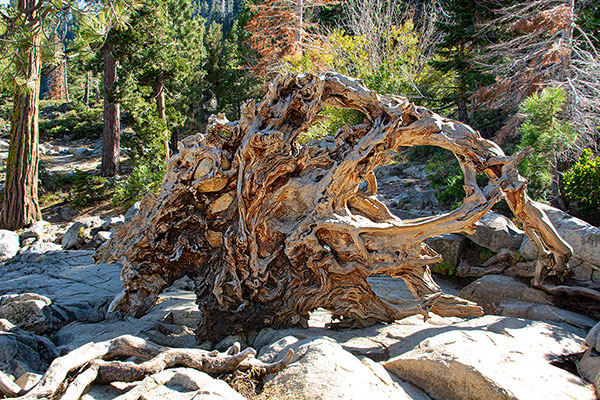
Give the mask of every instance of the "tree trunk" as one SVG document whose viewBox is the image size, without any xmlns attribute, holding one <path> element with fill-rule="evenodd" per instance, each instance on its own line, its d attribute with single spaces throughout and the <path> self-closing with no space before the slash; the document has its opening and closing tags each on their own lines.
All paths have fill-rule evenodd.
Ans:
<svg viewBox="0 0 600 400">
<path fill-rule="evenodd" d="M 17 70 L 20 77 L 24 78 L 26 83 L 15 85 L 14 103 L 11 124 L 11 134 L 2 212 L 2 226 L 7 229 L 19 229 L 41 219 L 41 214 L 38 202 L 38 177 L 39 143 L 38 120 L 41 56 L 40 50 L 41 36 L 39 23 L 34 22 L 37 18 L 37 11 L 26 11 L 34 9 L 35 1 L 29 0 L 20 0 L 18 6 L 20 11 L 26 15 L 27 22 L 33 22 L 29 38 L 23 40 L 17 44 Z"/>
<path fill-rule="evenodd" d="M 48 91 L 47 100 L 65 100 L 65 77 L 64 66 L 61 61 L 59 64 L 55 66 L 48 70 L 47 80 L 48 84 Z"/>
<path fill-rule="evenodd" d="M 167 127 L 167 123 L 165 101 L 165 93 L 164 77 L 161 72 L 157 81 L 155 88 L 157 107 L 159 118 L 164 122 L 165 126 L 165 130 L 162 135 L 162 140 L 163 146 L 165 153 L 165 166 L 168 162 L 170 154 L 169 139 L 169 131 Z"/>
<path fill-rule="evenodd" d="M 90 86 L 90 71 L 87 71 L 86 74 L 86 78 L 85 89 L 84 94 L 83 101 L 86 106 L 89 106 L 89 102 Z"/>
<path fill-rule="evenodd" d="M 415 0 L 414 3 L 414 11 L 412 20 L 413 24 L 414 27 L 416 31 L 420 31 L 423 25 L 423 11 L 425 4 L 429 1 L 427 0 Z"/>
<path fill-rule="evenodd" d="M 93 85 L 95 100 L 95 104 L 97 104 L 100 102 L 101 94 L 100 96 L 99 80 L 97 79 L 93 79 Z"/>
<path fill-rule="evenodd" d="M 63 61 L 63 69 L 64 75 L 63 73 L 64 91 L 64 97 L 67 102 L 71 101 L 70 100 L 69 92 L 68 87 L 68 68 L 67 61 L 66 57 Z"/>
<path fill-rule="evenodd" d="M 103 49 L 104 61 L 104 116 L 101 171 L 102 176 L 115 176 L 119 174 L 120 140 L 120 106 L 119 102 L 115 100 L 115 95 L 114 91 L 117 79 L 117 72 L 118 62 L 112 54 L 114 45 L 106 43 Z"/>
<path fill-rule="evenodd" d="M 410 103 L 405 97 L 376 94 L 354 80 L 334 72 L 321 75 L 291 75 L 276 77 L 262 103 L 250 101 L 242 106 L 241 119 L 233 124 L 223 118 L 210 118 L 206 135 L 194 135 L 180 141 L 180 150 L 169 162 L 160 195 L 146 195 L 136 216 L 115 232 L 115 236 L 96 252 L 97 261 L 125 260 L 122 274 L 125 291 L 112 302 L 109 310 L 141 315 L 157 301 L 159 293 L 185 274 L 195 279 L 197 302 L 203 315 L 197 334 L 199 340 L 216 340 L 224 336 L 268 326 L 283 327 L 305 323 L 311 310 L 322 307 L 332 312 L 342 324 L 359 326 L 377 321 L 390 322 L 412 315 L 470 316 L 482 314 L 482 309 L 474 303 L 443 293 L 432 277 L 429 265 L 441 262 L 443 258 L 423 242 L 428 238 L 451 232 L 472 232 L 476 221 L 504 197 L 540 253 L 535 283 L 540 284 L 549 270 L 562 277 L 572 250 L 560 237 L 538 205 L 526 196 L 525 182 L 515 169 L 528 153 L 524 150 L 507 157 L 495 143 L 484 139 L 467 125 L 449 120 Z M 449 213 L 415 220 L 403 220 L 393 215 L 377 197 L 376 166 L 387 162 L 399 146 L 419 146 L 435 145 L 454 152 L 463 171 L 466 196 L 461 207 Z M 365 123 L 340 128 L 330 146 L 300 145 L 295 140 L 317 122 L 323 106 L 356 109 L 366 114 Z M 403 279 L 415 298 L 401 305 L 387 303 L 372 291 L 366 278 L 377 273 Z M 490 180 L 482 189 L 476 178 L 484 172 Z M 358 189 L 365 182 L 366 191 Z"/>
</svg>

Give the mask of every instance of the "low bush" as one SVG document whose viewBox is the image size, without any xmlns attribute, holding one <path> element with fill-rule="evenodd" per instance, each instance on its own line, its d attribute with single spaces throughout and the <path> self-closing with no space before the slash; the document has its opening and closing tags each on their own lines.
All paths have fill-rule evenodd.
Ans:
<svg viewBox="0 0 600 400">
<path fill-rule="evenodd" d="M 52 139 L 67 137 L 71 139 L 83 139 L 81 138 L 95 139 L 101 136 L 103 127 L 102 118 L 102 108 L 91 108 L 76 102 L 74 103 L 64 103 L 60 106 L 51 105 L 42 110 L 42 117 L 39 122 L 39 126 L 40 136 L 45 138 Z"/>
<path fill-rule="evenodd" d="M 114 190 L 114 181 L 110 179 L 92 174 L 84 171 L 76 171 L 72 176 L 73 186 L 71 192 L 72 196 L 71 200 L 71 204 L 76 207 L 81 208 L 97 202 L 109 199 L 112 195 Z"/>
<path fill-rule="evenodd" d="M 113 205 L 121 205 L 124 209 L 128 208 L 133 204 L 138 201 L 149 192 L 157 193 L 160 189 L 162 180 L 164 176 L 164 170 L 160 169 L 153 169 L 145 165 L 138 165 L 127 178 L 116 185 L 113 201 Z"/>
<path fill-rule="evenodd" d="M 585 149 L 582 153 L 579 159 L 565 174 L 563 178 L 565 196 L 572 201 L 577 201 L 580 208 L 585 217 L 592 217 L 599 219 L 597 215 L 600 208 L 600 157 L 594 157 L 591 150 Z"/>
</svg>

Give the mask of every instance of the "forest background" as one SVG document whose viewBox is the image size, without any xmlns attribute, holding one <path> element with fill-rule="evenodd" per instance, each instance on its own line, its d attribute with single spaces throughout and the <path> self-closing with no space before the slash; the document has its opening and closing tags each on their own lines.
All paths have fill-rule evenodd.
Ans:
<svg viewBox="0 0 600 400">
<path fill-rule="evenodd" d="M 598 224 L 600 201 L 600 6 L 598 0 L 505 1 L 501 0 L 345 0 L 219 0 L 11 0 L 0 4 L 0 134 L 10 141 L 9 155 L 1 167 L 5 179 L 0 226 L 16 230 L 42 218 L 42 209 L 64 203 L 82 207 L 112 199 L 115 206 L 126 207 L 160 186 L 169 155 L 177 151 L 177 140 L 203 131 L 211 115 L 232 120 L 239 118 L 239 105 L 250 99 L 259 99 L 270 81 L 278 74 L 336 71 L 359 79 L 369 88 L 382 93 L 401 95 L 442 115 L 465 122 L 511 153 L 531 145 L 534 151 L 519 169 L 529 181 L 529 195 Z M 54 174 L 39 168 L 39 141 L 53 140 L 73 141 L 84 138 L 102 140 L 102 161 L 98 171 Z M 433 185 L 438 186 L 438 198 L 451 209 L 463 198 L 462 173 L 455 160 L 438 148 L 399 149 L 397 160 L 427 162 Z M 300 139 L 301 144 L 333 135 L 342 125 L 361 123 L 364 117 L 359 111 L 324 108 L 322 121 Z"/>
</svg>

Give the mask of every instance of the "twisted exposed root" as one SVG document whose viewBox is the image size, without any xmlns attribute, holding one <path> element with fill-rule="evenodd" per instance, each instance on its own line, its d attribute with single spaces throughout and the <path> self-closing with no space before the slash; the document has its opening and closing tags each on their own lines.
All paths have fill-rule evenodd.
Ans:
<svg viewBox="0 0 600 400">
<path fill-rule="evenodd" d="M 223 353 L 198 349 L 163 347 L 133 336 L 125 335 L 103 342 L 87 344 L 62 357 L 56 358 L 38 384 L 25 394 L 4 374 L 0 374 L 0 384 L 3 388 L 2 393 L 9 397 L 21 400 L 46 399 L 77 400 L 82 396 L 92 383 L 129 382 L 141 381 L 137 388 L 118 398 L 135 400 L 144 392 L 164 383 L 170 379 L 168 374 L 158 375 L 169 368 L 178 366 L 190 368 L 213 375 L 251 370 L 256 373 L 265 374 L 279 372 L 292 361 L 293 351 L 289 351 L 285 358 L 275 363 L 263 363 L 255 358 L 256 350 L 249 348 L 240 351 L 240 347 L 237 343 Z M 131 356 L 147 360 L 140 363 L 116 361 L 114 357 Z M 9 379 L 7 384 L 3 378 Z"/>
</svg>

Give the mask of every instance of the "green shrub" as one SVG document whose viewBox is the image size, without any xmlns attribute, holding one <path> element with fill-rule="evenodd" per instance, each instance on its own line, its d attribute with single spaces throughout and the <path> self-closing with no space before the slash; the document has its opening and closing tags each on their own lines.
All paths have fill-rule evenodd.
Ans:
<svg viewBox="0 0 600 400">
<path fill-rule="evenodd" d="M 46 119 L 39 120 L 39 129 L 41 137 L 52 138 L 61 138 L 69 135 L 71 139 L 83 139 L 81 138 L 95 139 L 101 136 L 103 127 L 102 118 L 102 108 L 90 108 L 80 103 L 64 103 L 60 106 L 50 105 L 46 107 L 46 111 L 50 112 L 62 109 L 68 109 L 62 116 Z"/>
<path fill-rule="evenodd" d="M 158 117 L 155 104 L 145 101 L 142 96 L 136 96 L 135 101 L 129 98 L 126 104 L 128 113 L 124 115 L 123 122 L 132 128 L 123 131 L 121 137 L 121 141 L 124 151 L 132 165 L 137 167 L 148 166 L 154 171 L 164 167 L 164 157 L 163 134 L 167 128 L 164 122 Z"/>
<path fill-rule="evenodd" d="M 73 186 L 71 190 L 72 195 L 71 204 L 77 207 L 81 208 L 99 201 L 105 200 L 111 197 L 114 189 L 114 185 L 113 181 L 107 178 L 91 174 L 89 172 L 81 171 L 76 171 L 72 176 Z"/>
<path fill-rule="evenodd" d="M 331 107 L 324 107 L 321 114 L 325 121 L 312 125 L 307 132 L 301 135 L 298 140 L 298 143 L 302 144 L 306 144 L 312 139 L 320 140 L 327 136 L 334 136 L 341 127 L 347 124 L 352 125 L 356 125 L 361 123 L 364 121 L 365 115 L 360 111 L 352 109 L 346 109 Z"/>
<path fill-rule="evenodd" d="M 117 184 L 115 194 L 113 198 L 113 204 L 118 205 L 122 205 L 124 209 L 128 208 L 133 204 L 141 199 L 146 193 L 150 192 L 157 193 L 160 189 L 162 180 L 164 176 L 164 170 L 162 169 L 155 170 L 148 166 L 144 165 L 138 165 L 127 178 L 126 180 L 122 181 Z"/>
<path fill-rule="evenodd" d="M 430 173 L 429 178 L 433 187 L 439 189 L 436 193 L 436 197 L 443 205 L 453 209 L 458 208 L 461 204 L 465 196 L 464 185 L 464 175 L 457 161 L 452 157 L 448 157 L 448 152 L 435 152 L 433 158 L 429 160 L 425 170 Z M 477 182 L 480 187 L 484 186 L 488 179 L 483 175 L 477 175 Z"/>
<path fill-rule="evenodd" d="M 582 153 L 579 159 L 565 174 L 563 179 L 565 195 L 568 199 L 577 201 L 582 212 L 589 216 L 597 214 L 600 207 L 600 157 L 594 157 L 591 150 L 585 149 Z"/>
<path fill-rule="evenodd" d="M 447 162 L 430 160 L 425 169 L 430 173 L 429 178 L 433 187 L 439 189 L 436 193 L 436 197 L 443 205 L 448 206 L 452 209 L 458 208 L 465 194 L 463 186 L 464 182 L 464 176 L 461 169 L 456 163 L 452 164 Z"/>
<path fill-rule="evenodd" d="M 442 261 L 442 262 L 435 264 L 431 265 L 431 268 L 432 272 L 448 276 L 452 276 L 456 274 L 456 267 L 452 265 L 448 262 L 446 261 Z"/>
</svg>

